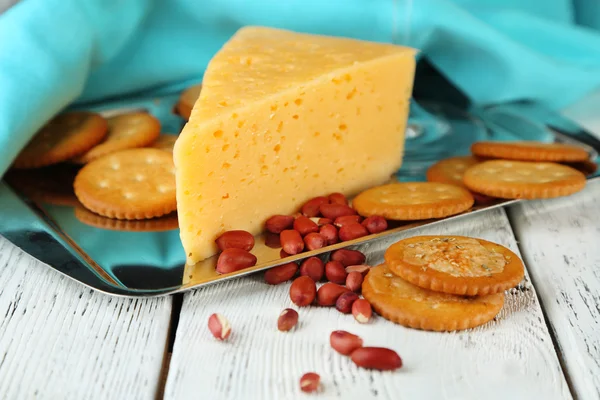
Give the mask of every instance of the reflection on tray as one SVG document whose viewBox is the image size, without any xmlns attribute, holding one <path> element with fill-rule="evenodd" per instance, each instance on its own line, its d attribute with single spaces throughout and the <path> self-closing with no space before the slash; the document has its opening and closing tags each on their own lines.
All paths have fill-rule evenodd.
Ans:
<svg viewBox="0 0 600 400">
<path fill-rule="evenodd" d="M 142 220 L 123 220 L 105 217 L 91 212 L 81 205 L 75 206 L 75 216 L 80 222 L 93 227 L 107 230 L 137 232 L 158 232 L 178 229 L 178 220 L 176 212 L 160 217 Z"/>
<path fill-rule="evenodd" d="M 127 289 L 162 290 L 181 286 L 185 257 L 179 236 L 177 213 L 172 213 L 166 216 L 144 220 L 122 220 L 104 217 L 88 210 L 79 203 L 73 191 L 73 180 L 79 169 L 77 165 L 64 164 L 33 170 L 11 170 L 6 176 L 6 181 L 24 197 L 33 202 L 58 229 L 110 277 L 109 282 Z"/>
</svg>

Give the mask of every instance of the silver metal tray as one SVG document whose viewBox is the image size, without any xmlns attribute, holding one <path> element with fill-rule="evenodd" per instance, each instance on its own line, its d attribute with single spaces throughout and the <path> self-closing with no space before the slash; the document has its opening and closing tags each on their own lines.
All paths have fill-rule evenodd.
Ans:
<svg viewBox="0 0 600 400">
<path fill-rule="evenodd" d="M 263 236 L 257 237 L 253 252 L 259 259 L 255 267 L 222 276 L 215 272 L 216 256 L 194 265 L 185 265 L 185 255 L 180 242 L 176 214 L 150 221 L 119 221 L 101 217 L 86 211 L 78 202 L 72 191 L 72 180 L 78 170 L 74 166 L 62 165 L 46 171 L 10 172 L 0 184 L 0 234 L 20 248 L 57 271 L 91 288 L 111 295 L 134 297 L 163 296 L 246 275 L 292 261 L 296 261 L 312 256 L 326 256 L 330 251 L 344 247 L 357 249 L 368 253 L 370 248 L 382 248 L 398 240 L 408 232 L 418 227 L 463 218 L 468 215 L 514 204 L 520 200 L 500 201 L 483 207 L 476 207 L 462 214 L 443 219 L 394 224 L 385 232 L 280 259 L 280 249 L 267 246 Z M 575 142 L 588 147 L 592 160 L 597 160 L 600 142 L 591 135 L 571 122 L 554 115 L 561 123 L 545 122 L 555 134 L 557 141 Z M 28 179 L 37 182 L 36 190 L 29 190 Z M 530 103 L 518 103 L 527 108 L 539 107 Z M 600 173 L 596 172 L 587 179 L 597 179 Z"/>
</svg>

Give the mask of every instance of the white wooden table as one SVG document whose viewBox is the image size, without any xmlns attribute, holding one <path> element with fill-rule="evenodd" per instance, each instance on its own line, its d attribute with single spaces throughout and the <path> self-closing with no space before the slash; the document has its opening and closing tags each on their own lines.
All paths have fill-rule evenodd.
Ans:
<svg viewBox="0 0 600 400">
<path fill-rule="evenodd" d="M 368 325 L 362 325 L 330 308 L 300 308 L 300 323 L 293 333 L 277 332 L 275 323 L 281 310 L 291 305 L 287 284 L 274 287 L 264 284 L 260 275 L 219 284 L 175 297 L 141 300 L 114 298 L 91 291 L 54 272 L 0 237 L 0 399 L 261 399 L 282 399 L 309 398 L 299 390 L 299 377 L 305 372 L 314 371 L 322 375 L 322 391 L 315 397 L 353 399 L 600 399 L 600 182 L 594 182 L 582 192 L 568 198 L 531 202 L 508 209 L 492 211 L 420 231 L 432 234 L 451 233 L 480 237 L 506 245 L 524 258 L 528 274 L 521 286 L 508 292 L 505 307 L 497 319 L 480 328 L 457 333 L 433 333 L 407 329 L 377 317 Z M 392 347 L 403 357 L 404 367 L 398 371 L 383 373 L 357 369 L 350 361 L 331 350 L 328 341 L 330 331 L 341 328 L 362 336 L 369 345 Z M 228 342 L 215 341 L 207 330 L 207 317 L 214 312 L 226 314 L 234 330 Z M 587 127 L 600 132 L 600 120 L 579 118 Z"/>
</svg>

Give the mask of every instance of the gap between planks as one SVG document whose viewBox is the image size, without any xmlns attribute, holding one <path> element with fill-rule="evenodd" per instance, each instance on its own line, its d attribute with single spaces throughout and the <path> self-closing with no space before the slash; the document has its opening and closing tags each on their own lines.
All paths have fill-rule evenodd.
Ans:
<svg viewBox="0 0 600 400">
<path fill-rule="evenodd" d="M 84 287 L 44 265 L 0 237 L 0 335 L 0 399 L 38 398 L 59 399 L 153 399 L 156 394 L 164 354 L 171 309 L 171 298 L 133 299 L 111 297 Z"/>
<path fill-rule="evenodd" d="M 547 316 L 551 331 L 556 341 L 575 396 L 582 400 L 600 400 L 600 337 L 599 333 L 600 308 L 600 180 L 593 180 L 583 191 L 568 197 L 549 200 L 528 202 L 509 208 L 510 219 L 522 247 L 522 251 Z"/>
<path fill-rule="evenodd" d="M 183 294 L 176 294 L 171 296 L 172 300 L 172 306 L 171 315 L 168 332 L 163 361 L 161 369 L 157 392 L 155 399 L 160 400 L 164 399 L 164 391 L 167 380 L 168 373 L 172 356 L 173 349 L 180 316 L 183 300 Z"/>
</svg>

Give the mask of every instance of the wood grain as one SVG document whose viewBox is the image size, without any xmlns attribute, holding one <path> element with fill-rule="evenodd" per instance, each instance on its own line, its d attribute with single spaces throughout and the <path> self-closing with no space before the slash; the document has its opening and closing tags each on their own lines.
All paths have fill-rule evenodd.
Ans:
<svg viewBox="0 0 600 400">
<path fill-rule="evenodd" d="M 530 202 L 510 208 L 509 214 L 519 240 L 522 253 L 525 258 L 551 327 L 554 333 L 575 392 L 579 399 L 600 399 L 600 181 L 594 181 L 582 192 L 572 196 L 553 200 Z"/>
<path fill-rule="evenodd" d="M 28 398 L 63 399 L 155 399 L 170 321 L 171 299 L 135 300 L 111 297 L 95 292 L 60 275 L 0 237 L 0 399 L 23 399 Z"/>
<path fill-rule="evenodd" d="M 287 307 L 296 308 L 288 298 L 289 283 L 273 287 L 264 284 L 261 274 L 193 291 L 185 295 L 165 392 L 165 399 L 282 399 L 305 398 L 299 389 L 299 378 L 305 372 L 314 371 L 320 374 L 323 382 L 320 398 L 366 399 L 524 399 L 529 398 L 562 399 L 571 397 L 539 306 L 534 288 L 527 280 L 507 294 L 505 307 L 495 321 L 474 330 L 455 333 L 433 333 L 407 329 L 377 317 L 368 325 L 360 325 L 349 315 L 344 315 L 331 308 L 312 307 L 299 309 L 300 323 L 294 331 L 283 333 L 276 331 L 276 321 L 281 310 Z M 348 358 L 335 353 L 329 346 L 329 333 L 337 329 L 343 329 L 362 336 L 366 345 L 392 347 L 403 357 L 404 367 L 398 371 L 384 373 L 357 369 Z M 463 234 L 482 238 L 503 244 L 518 252 L 515 240 L 503 210 L 496 210 L 421 230 L 423 234 Z M 217 342 L 207 330 L 208 316 L 214 312 L 223 313 L 232 323 L 232 334 L 228 342 Z M 368 261 L 373 265 L 381 261 L 384 250 L 372 247 Z"/>
</svg>

